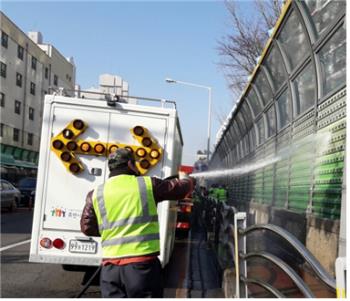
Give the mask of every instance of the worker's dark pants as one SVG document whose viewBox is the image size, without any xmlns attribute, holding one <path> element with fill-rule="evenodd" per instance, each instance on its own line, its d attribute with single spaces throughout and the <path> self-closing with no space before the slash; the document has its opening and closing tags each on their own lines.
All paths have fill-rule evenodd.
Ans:
<svg viewBox="0 0 350 301">
<path fill-rule="evenodd" d="M 102 266 L 100 282 L 101 293 L 103 298 L 162 298 L 163 294 L 162 275 L 161 277 L 162 270 L 160 262 L 158 259 L 140 263 L 133 263 L 121 266 L 109 264 L 111 265 Z"/>
</svg>

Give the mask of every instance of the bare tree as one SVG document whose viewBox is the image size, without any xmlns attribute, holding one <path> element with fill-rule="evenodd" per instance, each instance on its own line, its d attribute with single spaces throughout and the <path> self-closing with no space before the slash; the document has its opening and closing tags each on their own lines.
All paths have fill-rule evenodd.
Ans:
<svg viewBox="0 0 350 301">
<path fill-rule="evenodd" d="M 239 95 L 246 85 L 248 76 L 251 74 L 257 62 L 256 60 L 260 55 L 269 37 L 269 30 L 273 28 L 281 12 L 282 0 L 255 0 L 254 5 L 257 13 L 249 15 L 240 13 L 239 1 L 231 1 L 225 2 L 232 21 L 232 27 L 233 31 L 219 41 L 218 50 L 222 60 L 219 64 L 222 68 L 228 82 L 229 86 L 235 97 Z"/>
</svg>

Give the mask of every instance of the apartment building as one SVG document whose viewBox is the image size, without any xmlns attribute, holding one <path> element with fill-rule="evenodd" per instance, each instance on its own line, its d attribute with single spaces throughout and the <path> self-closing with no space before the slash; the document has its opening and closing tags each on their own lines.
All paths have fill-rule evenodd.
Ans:
<svg viewBox="0 0 350 301">
<path fill-rule="evenodd" d="M 63 87 L 69 90 L 74 90 L 75 84 L 75 66 L 72 58 L 67 59 L 52 45 L 43 42 L 43 38 L 40 32 L 31 32 L 27 35 L 2 12 L 0 12 L 1 32 L 0 71 L 0 87 L 1 123 L 0 131 L 1 153 L 1 174 L 5 173 L 11 169 L 35 168 L 38 160 L 44 97 L 51 88 Z"/>
</svg>

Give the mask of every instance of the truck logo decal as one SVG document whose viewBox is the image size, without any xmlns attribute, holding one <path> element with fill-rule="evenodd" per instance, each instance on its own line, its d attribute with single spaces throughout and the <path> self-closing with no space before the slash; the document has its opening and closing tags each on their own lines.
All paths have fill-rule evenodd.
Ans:
<svg viewBox="0 0 350 301">
<path fill-rule="evenodd" d="M 80 219 L 81 217 L 82 211 L 80 210 L 63 208 L 58 206 L 57 207 L 53 206 L 49 212 L 49 216 L 53 217 L 62 218 Z"/>
<path fill-rule="evenodd" d="M 130 131 L 133 137 L 138 141 L 139 145 L 129 145 L 117 142 L 88 141 L 77 139 L 88 127 L 87 123 L 79 119 L 75 119 L 68 124 L 62 131 L 51 139 L 51 149 L 58 157 L 69 172 L 73 174 L 81 173 L 85 168 L 77 156 L 78 154 L 85 155 L 103 156 L 107 157 L 118 148 L 126 148 L 133 152 L 135 157 L 136 165 L 141 175 L 145 174 L 161 160 L 163 150 L 145 127 L 138 125 L 131 129 Z"/>
<path fill-rule="evenodd" d="M 53 208 L 51 211 L 51 216 L 60 217 L 65 217 L 66 213 L 66 211 L 60 208 Z"/>
</svg>

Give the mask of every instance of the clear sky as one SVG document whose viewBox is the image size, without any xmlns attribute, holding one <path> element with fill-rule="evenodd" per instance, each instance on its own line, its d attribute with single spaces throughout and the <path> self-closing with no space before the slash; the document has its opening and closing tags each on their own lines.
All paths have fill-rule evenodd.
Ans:
<svg viewBox="0 0 350 301">
<path fill-rule="evenodd" d="M 129 95 L 171 99 L 177 102 L 184 141 L 183 164 L 193 164 L 197 150 L 205 150 L 207 143 L 208 90 L 176 84 L 168 84 L 163 80 L 167 77 L 212 87 L 213 91 L 213 103 L 211 140 L 212 150 L 220 124 L 218 116 L 226 117 L 232 107 L 234 100 L 229 91 L 223 74 L 217 64 L 220 60 L 217 49 L 217 41 L 229 31 L 229 17 L 224 2 L 220 1 L 140 1 L 136 2 L 132 1 L 37 1 L 2 1 L 1 9 L 23 32 L 40 31 L 43 35 L 45 43 L 53 44 L 65 57 L 73 56 L 77 68 L 76 81 L 83 88 L 97 87 L 99 75 L 105 73 L 119 75 L 129 83 Z M 249 1 L 244 3 L 249 8 L 251 4 Z"/>
</svg>

